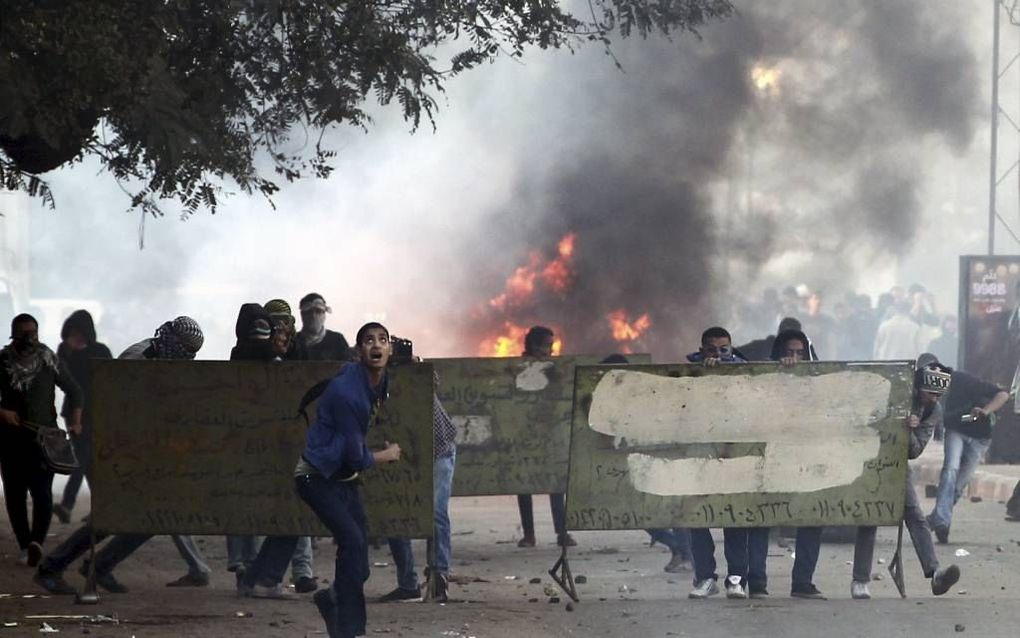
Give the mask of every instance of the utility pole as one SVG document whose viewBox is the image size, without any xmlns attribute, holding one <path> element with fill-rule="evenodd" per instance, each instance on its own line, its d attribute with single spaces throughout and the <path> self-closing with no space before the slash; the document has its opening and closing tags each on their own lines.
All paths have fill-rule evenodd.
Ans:
<svg viewBox="0 0 1020 638">
<path fill-rule="evenodd" d="M 1000 25 L 1000 0 L 992 0 L 994 16 L 993 21 L 993 52 L 992 75 L 991 116 L 991 127 L 989 189 L 988 251 L 988 255 L 994 255 L 995 249 L 996 200 L 996 194 L 998 179 L 997 170 L 999 101 L 998 94 L 1000 74 L 999 69 Z"/>
</svg>

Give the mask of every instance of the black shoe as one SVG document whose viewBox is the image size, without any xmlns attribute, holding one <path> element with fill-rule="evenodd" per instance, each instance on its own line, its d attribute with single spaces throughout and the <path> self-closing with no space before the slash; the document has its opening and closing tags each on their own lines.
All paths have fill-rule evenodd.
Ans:
<svg viewBox="0 0 1020 638">
<path fill-rule="evenodd" d="M 129 589 L 122 584 L 110 573 L 103 574 L 96 572 L 95 579 L 96 584 L 111 593 L 118 594 L 128 593 Z M 80 574 L 87 579 L 89 570 L 89 564 L 86 560 L 82 565 L 79 571 Z"/>
<path fill-rule="evenodd" d="M 434 594 L 432 600 L 434 602 L 443 603 L 448 602 L 448 578 L 446 574 L 438 573 L 438 571 L 435 575 Z"/>
<path fill-rule="evenodd" d="M 30 567 L 37 567 L 42 559 L 43 557 L 42 546 L 37 542 L 32 541 L 27 548 L 27 565 Z"/>
<path fill-rule="evenodd" d="M 935 596 L 939 596 L 948 592 L 951 588 L 960 579 L 960 569 L 954 564 L 943 570 L 937 570 L 931 580 L 931 586 L 932 592 Z"/>
<path fill-rule="evenodd" d="M 209 585 L 210 580 L 208 575 L 204 574 L 200 576 L 193 574 L 189 573 L 173 581 L 166 583 L 166 587 L 205 587 Z"/>
<path fill-rule="evenodd" d="M 927 516 L 926 519 L 927 523 L 934 533 L 939 544 L 947 544 L 949 541 L 949 537 L 950 527 L 937 525 L 933 518 L 934 513 Z"/>
<path fill-rule="evenodd" d="M 409 601 L 420 601 L 422 598 L 421 588 L 417 587 L 414 589 L 403 589 L 399 587 L 380 597 L 376 602 L 383 603 Z"/>
<path fill-rule="evenodd" d="M 332 586 L 318 591 L 313 595 L 313 601 L 326 624 L 327 635 L 331 638 L 339 638 L 341 634 L 336 613 L 336 603 L 333 594 Z"/>
<path fill-rule="evenodd" d="M 766 587 L 761 585 L 750 585 L 748 589 L 748 594 L 751 599 L 761 599 L 769 597 L 769 593 Z"/>
<path fill-rule="evenodd" d="M 48 592 L 55 595 L 76 595 L 77 591 L 64 579 L 62 573 L 58 572 L 45 571 L 39 568 L 33 576 L 33 581 Z"/>
<path fill-rule="evenodd" d="M 70 509 L 61 504 L 55 504 L 52 509 L 53 515 L 63 524 L 69 523 L 71 518 Z"/>
<path fill-rule="evenodd" d="M 297 579 L 294 583 L 295 591 L 301 594 L 315 592 L 318 588 L 318 583 L 315 578 L 305 576 Z"/>
<path fill-rule="evenodd" d="M 823 600 L 827 600 L 823 593 L 812 583 L 809 583 L 804 585 L 794 585 L 791 589 L 791 597 L 804 599 Z"/>
</svg>

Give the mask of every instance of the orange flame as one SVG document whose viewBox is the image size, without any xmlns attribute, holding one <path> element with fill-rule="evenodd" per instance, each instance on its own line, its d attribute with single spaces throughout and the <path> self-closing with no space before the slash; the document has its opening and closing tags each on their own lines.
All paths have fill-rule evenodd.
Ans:
<svg viewBox="0 0 1020 638">
<path fill-rule="evenodd" d="M 639 340 L 644 333 L 653 325 L 648 313 L 643 314 L 635 320 L 631 321 L 627 312 L 623 309 L 619 309 L 608 314 L 607 318 L 612 332 L 613 339 L 620 344 L 624 354 L 632 352 L 631 347 L 632 342 Z"/>
<path fill-rule="evenodd" d="M 524 350 L 524 342 L 528 329 L 511 321 L 505 321 L 502 329 L 502 333 L 483 339 L 478 348 L 478 355 L 486 357 L 507 357 L 520 356 Z M 553 343 L 552 352 L 553 356 L 559 356 L 562 350 L 562 338 L 556 338 Z"/>
<path fill-rule="evenodd" d="M 576 237 L 575 233 L 568 233 L 557 244 L 558 257 L 546 262 L 538 251 L 532 251 L 529 255 L 528 263 L 515 269 L 512 275 L 507 278 L 503 292 L 489 301 L 490 306 L 500 311 L 505 311 L 511 307 L 520 305 L 531 297 L 536 290 L 536 279 L 549 289 L 559 294 L 567 291 L 573 279 L 572 261 Z"/>
</svg>

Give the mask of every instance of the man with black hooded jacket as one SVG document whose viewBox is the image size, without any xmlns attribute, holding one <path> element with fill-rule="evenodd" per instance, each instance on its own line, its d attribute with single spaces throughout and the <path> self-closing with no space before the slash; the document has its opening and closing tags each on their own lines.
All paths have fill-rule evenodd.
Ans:
<svg viewBox="0 0 1020 638">
<path fill-rule="evenodd" d="M 79 462 L 79 468 L 69 475 L 60 502 L 53 507 L 53 514 L 63 523 L 68 523 L 83 479 L 89 475 L 91 459 L 91 371 L 90 360 L 95 359 L 112 359 L 112 354 L 105 344 L 98 342 L 93 318 L 87 310 L 81 309 L 72 313 L 64 322 L 61 333 L 62 342 L 57 350 L 57 358 L 65 364 L 82 392 L 84 403 L 81 421 L 81 433 L 70 432 L 70 438 Z M 65 395 L 61 414 L 69 424 L 71 416 L 71 405 L 69 397 Z"/>
</svg>

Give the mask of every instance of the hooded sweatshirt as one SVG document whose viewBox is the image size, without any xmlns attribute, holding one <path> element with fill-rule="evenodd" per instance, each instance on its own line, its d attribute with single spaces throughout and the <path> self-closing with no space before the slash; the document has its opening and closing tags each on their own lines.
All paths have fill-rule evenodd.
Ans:
<svg viewBox="0 0 1020 638">
<path fill-rule="evenodd" d="M 246 303 L 241 306 L 235 327 L 235 334 L 237 341 L 230 354 L 230 361 L 241 360 L 270 361 L 275 357 L 270 339 L 272 327 L 272 318 L 262 305 L 254 303 Z"/>
<path fill-rule="evenodd" d="M 86 426 L 91 423 L 90 397 L 91 383 L 91 372 L 90 359 L 112 359 L 112 354 L 108 347 L 97 341 L 96 329 L 91 314 L 85 310 L 76 310 L 65 320 L 61 332 L 62 343 L 58 347 L 57 358 L 64 363 L 81 390 L 84 398 L 84 408 L 82 416 L 82 425 Z M 79 351 L 74 351 L 63 342 L 74 331 L 80 333 L 85 339 L 87 343 L 86 347 Z M 69 417 L 72 409 L 70 397 L 65 393 L 61 414 L 65 418 Z"/>
</svg>

